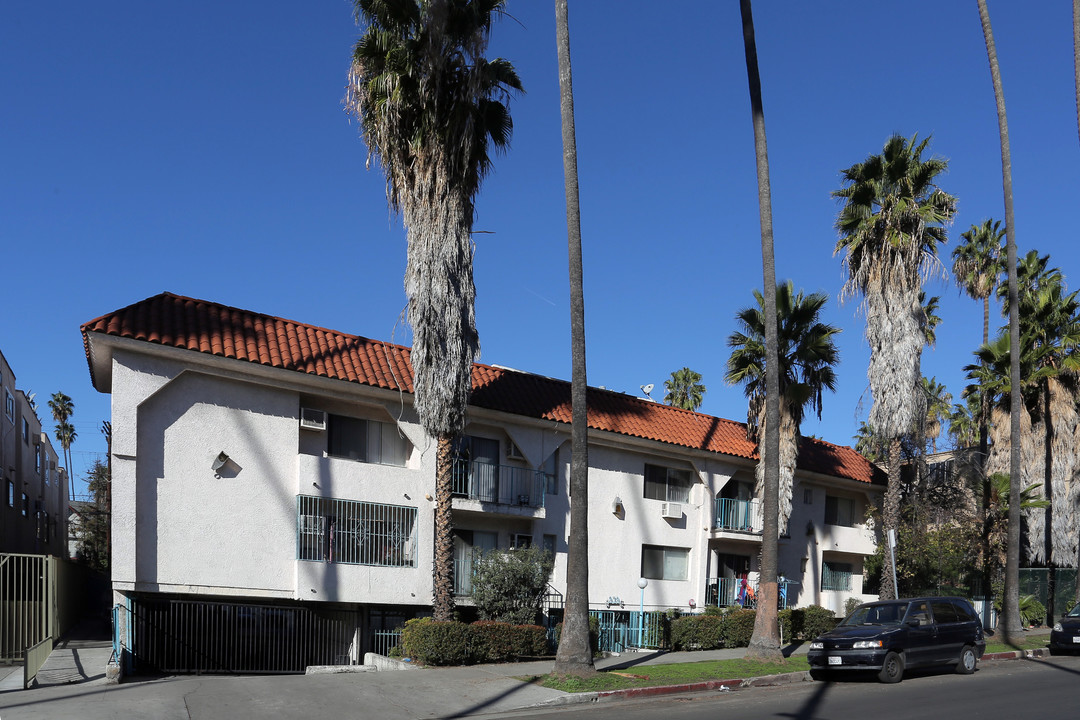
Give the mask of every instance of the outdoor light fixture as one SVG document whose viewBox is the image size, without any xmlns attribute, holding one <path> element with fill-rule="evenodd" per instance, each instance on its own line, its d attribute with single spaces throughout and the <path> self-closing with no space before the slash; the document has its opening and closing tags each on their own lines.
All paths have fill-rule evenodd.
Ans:
<svg viewBox="0 0 1080 720">
<path fill-rule="evenodd" d="M 222 450 L 217 456 L 212 463 L 212 470 L 216 473 L 220 471 L 230 460 L 230 457 Z"/>
<path fill-rule="evenodd" d="M 612 503 L 612 512 L 617 516 L 621 514 L 624 510 L 623 503 L 620 497 L 616 496 Z"/>
</svg>

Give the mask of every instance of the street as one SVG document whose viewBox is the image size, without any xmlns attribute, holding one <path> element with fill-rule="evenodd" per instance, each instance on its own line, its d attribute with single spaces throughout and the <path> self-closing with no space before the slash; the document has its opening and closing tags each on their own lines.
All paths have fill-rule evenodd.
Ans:
<svg viewBox="0 0 1080 720">
<path fill-rule="evenodd" d="M 798 720 L 847 720 L 869 716 L 873 720 L 924 720 L 928 718 L 1027 717 L 1036 709 L 1041 720 L 1077 718 L 1076 693 L 1080 656 L 1039 660 L 994 661 L 981 664 L 974 676 L 962 677 L 946 671 L 913 673 L 897 685 L 883 685 L 871 680 L 834 683 L 801 683 L 720 693 L 667 696 L 652 700 L 626 700 L 515 710 L 558 698 L 558 693 L 518 682 L 481 667 L 439 671 L 300 676 L 195 676 L 142 679 L 117 686 L 89 683 L 0 694 L 0 720 L 47 719 L 65 717 L 92 720 L 111 718 L 199 720 L 320 717 L 396 720 L 477 716 L 512 718 L 561 718 L 587 720 L 690 720 L 723 717 L 751 720 L 790 718 Z"/>
<path fill-rule="evenodd" d="M 572 707 L 550 711 L 509 713 L 496 716 L 502 718 L 558 718 L 586 720 L 651 720 L 660 716 L 667 720 L 693 720 L 726 717 L 748 720 L 787 718 L 798 720 L 850 720 L 855 717 L 876 720 L 925 720 L 929 718 L 1001 718 L 1038 716 L 1042 720 L 1074 719 L 1078 716 L 1077 697 L 1080 657 L 1055 657 L 1042 660 L 997 661 L 981 664 L 974 676 L 963 677 L 944 671 L 913 673 L 897 685 L 884 685 L 871 680 L 834 683 L 807 683 L 718 694 L 671 696 L 657 699 Z"/>
</svg>

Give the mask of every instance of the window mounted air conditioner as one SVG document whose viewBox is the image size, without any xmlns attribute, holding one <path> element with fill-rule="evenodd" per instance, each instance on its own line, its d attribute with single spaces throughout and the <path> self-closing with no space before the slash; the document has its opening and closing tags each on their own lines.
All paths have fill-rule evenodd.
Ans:
<svg viewBox="0 0 1080 720">
<path fill-rule="evenodd" d="M 300 427 L 307 430 L 322 431 L 326 429 L 326 411 L 309 408 L 301 408 L 300 421 Z"/>
<path fill-rule="evenodd" d="M 506 451 L 508 459 L 514 460 L 525 461 L 525 456 L 514 442 L 511 440 L 507 442 Z"/>
<path fill-rule="evenodd" d="M 661 516 L 666 519 L 680 519 L 682 516 L 682 508 L 680 503 L 664 502 L 661 506 Z"/>
</svg>

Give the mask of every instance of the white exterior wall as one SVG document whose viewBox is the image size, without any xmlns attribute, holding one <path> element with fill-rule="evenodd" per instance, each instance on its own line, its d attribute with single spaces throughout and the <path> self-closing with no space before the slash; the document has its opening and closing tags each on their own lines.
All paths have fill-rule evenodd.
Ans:
<svg viewBox="0 0 1080 720">
<path fill-rule="evenodd" d="M 432 600 L 435 444 L 424 435 L 411 408 L 395 393 L 173 349 L 138 352 L 145 343 L 123 342 L 113 349 L 111 372 L 113 423 L 113 577 L 115 590 L 221 595 L 428 607 Z M 752 463 L 607 433 L 594 433 L 590 444 L 590 608 L 608 609 L 607 598 L 618 598 L 626 611 L 639 607 L 643 544 L 689 549 L 686 580 L 650 580 L 644 594 L 645 609 L 704 607 L 707 578 L 716 575 L 715 556 L 720 544 L 750 557 L 754 572 L 761 537 L 722 538 L 712 529 L 714 497 L 732 478 L 753 482 Z M 864 527 L 846 528 L 824 525 L 825 493 L 855 498 L 860 521 L 873 491 L 854 481 L 817 477 L 797 479 L 789 536 L 780 540 L 779 572 L 802 583 L 792 589 L 791 605 L 821 604 L 840 612 L 847 597 L 861 597 L 862 557 L 874 551 L 874 534 Z M 475 408 L 467 433 L 500 440 L 501 464 L 538 469 L 558 449 L 558 494 L 545 496 L 544 508 L 486 508 L 455 499 L 455 528 L 498 532 L 498 547 L 509 547 L 513 533 L 528 533 L 539 546 L 545 534 L 556 536 L 556 560 L 551 585 L 564 594 L 569 520 L 569 427 Z M 383 567 L 297 560 L 297 494 L 416 507 L 416 568 Z M 326 433 L 299 429 L 301 406 L 392 424 L 406 436 L 413 447 L 404 468 L 326 457 Z M 695 481 L 678 520 L 661 517 L 661 501 L 644 498 L 645 464 L 690 470 Z M 820 591 L 822 558 L 854 564 L 852 593 Z M 210 463 L 223 451 L 232 461 L 216 474 Z M 508 441 L 513 441 L 525 459 L 507 458 Z M 803 504 L 802 486 L 812 488 L 813 503 Z M 615 498 L 621 499 L 622 513 L 612 512 Z"/>
</svg>

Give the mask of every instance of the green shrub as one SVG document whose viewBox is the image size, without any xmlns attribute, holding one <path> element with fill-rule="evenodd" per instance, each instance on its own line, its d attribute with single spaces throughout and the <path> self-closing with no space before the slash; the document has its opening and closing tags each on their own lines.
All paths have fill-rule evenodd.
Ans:
<svg viewBox="0 0 1080 720">
<path fill-rule="evenodd" d="M 835 616 L 832 610 L 817 605 L 810 605 L 803 609 L 802 638 L 812 639 L 835 628 L 839 620 Z"/>
<path fill-rule="evenodd" d="M 438 622 L 428 618 L 406 620 L 402 636 L 402 647 L 405 655 L 425 664 L 438 665 L 454 665 L 463 664 L 468 661 L 472 635 L 471 626 L 456 621 Z"/>
<path fill-rule="evenodd" d="M 1033 595 L 1024 595 L 1019 598 L 1019 611 L 1021 618 L 1023 624 L 1032 626 L 1041 625 L 1046 621 L 1046 607 Z"/>
<path fill-rule="evenodd" d="M 724 647 L 724 630 L 727 623 L 724 615 L 710 612 L 704 614 L 682 617 L 671 621 L 671 643 L 674 650 L 704 650 Z"/>
<path fill-rule="evenodd" d="M 472 597 L 481 619 L 522 625 L 536 623 L 554 563 L 552 554 L 539 546 L 488 553 L 474 558 L 472 574 Z"/>
<path fill-rule="evenodd" d="M 850 597 L 845 601 L 844 612 L 844 616 L 845 618 L 851 615 L 858 606 L 862 604 L 862 601 L 854 597 Z"/>
<path fill-rule="evenodd" d="M 828 608 L 815 605 L 811 605 L 804 608 L 787 609 L 781 610 L 779 614 L 782 636 L 786 641 L 797 638 L 811 640 L 821 634 L 834 628 L 839 621 Z"/>
<path fill-rule="evenodd" d="M 753 633 L 756 616 L 756 611 L 749 609 L 738 609 L 730 612 L 726 615 L 725 640 L 725 647 L 744 647 L 748 646 Z"/>
<path fill-rule="evenodd" d="M 472 639 L 469 656 L 473 662 L 502 662 L 521 657 L 534 657 L 546 654 L 546 631 L 543 627 L 532 625 L 516 625 L 487 621 L 478 621 L 469 626 L 472 632 Z"/>
</svg>

